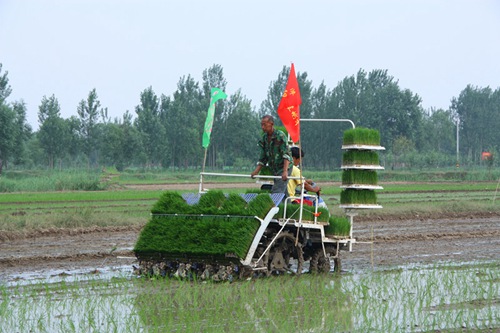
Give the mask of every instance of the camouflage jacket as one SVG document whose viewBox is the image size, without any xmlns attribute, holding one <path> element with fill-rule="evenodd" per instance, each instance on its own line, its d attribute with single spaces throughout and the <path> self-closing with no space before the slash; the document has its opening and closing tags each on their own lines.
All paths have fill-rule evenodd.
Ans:
<svg viewBox="0 0 500 333">
<path fill-rule="evenodd" d="M 273 133 L 270 141 L 268 141 L 267 135 L 265 132 L 259 141 L 258 144 L 260 148 L 260 157 L 257 163 L 264 166 L 269 166 L 274 175 L 281 175 L 283 171 L 284 159 L 290 160 L 290 165 L 292 165 L 291 153 L 288 144 L 286 136 L 282 131 L 275 129 Z"/>
</svg>

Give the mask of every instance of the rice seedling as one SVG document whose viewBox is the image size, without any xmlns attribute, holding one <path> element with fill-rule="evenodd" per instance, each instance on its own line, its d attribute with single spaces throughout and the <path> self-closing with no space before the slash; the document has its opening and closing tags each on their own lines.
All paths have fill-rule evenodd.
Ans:
<svg viewBox="0 0 500 333">
<path fill-rule="evenodd" d="M 338 216 L 331 216 L 329 220 L 329 225 L 325 227 L 325 232 L 328 236 L 329 235 L 348 236 L 350 232 L 351 228 L 351 224 L 348 217 L 342 216 L 336 217 Z"/>
<path fill-rule="evenodd" d="M 343 171 L 342 178 L 342 185 L 377 185 L 378 181 L 377 172 L 373 170 L 349 169 Z"/>
<path fill-rule="evenodd" d="M 377 204 L 377 195 L 374 191 L 370 190 L 364 190 L 346 189 L 341 192 L 340 196 L 340 200 L 341 204 Z"/>
<path fill-rule="evenodd" d="M 349 150 L 343 153 L 342 164 L 343 166 L 350 165 L 374 165 L 379 166 L 379 160 L 378 153 L 373 151 L 361 150 L 362 151 L 354 150 Z"/>
<path fill-rule="evenodd" d="M 378 130 L 358 127 L 357 128 L 351 129 L 344 131 L 343 140 L 343 145 L 363 145 L 380 146 L 380 134 Z"/>
<path fill-rule="evenodd" d="M 452 264 L 440 263 L 434 265 L 407 267 L 390 270 L 324 275 L 284 276 L 231 283 L 206 283 L 159 279 L 134 278 L 125 276 L 110 279 L 82 276 L 60 283 L 35 282 L 30 284 L 8 286 L 0 284 L 0 332 L 140 332 L 218 332 L 223 331 L 246 332 L 250 331 L 309 332 L 339 331 L 344 332 L 407 332 L 468 330 L 473 331 L 494 331 L 500 329 L 499 283 L 500 267 L 497 262 Z"/>
<path fill-rule="evenodd" d="M 181 195 L 175 192 L 165 192 L 154 206 L 152 210 L 153 216 L 143 229 L 134 248 L 134 252 L 141 257 L 148 256 L 165 258 L 169 257 L 210 255 L 216 258 L 224 259 L 227 253 L 236 254 L 239 258 L 244 257 L 260 224 L 253 216 L 263 218 L 274 204 L 272 200 L 268 194 L 259 194 L 248 203 L 233 196 L 226 197 L 222 191 L 210 191 L 200 197 L 198 202 L 193 205 L 188 205 Z"/>
</svg>

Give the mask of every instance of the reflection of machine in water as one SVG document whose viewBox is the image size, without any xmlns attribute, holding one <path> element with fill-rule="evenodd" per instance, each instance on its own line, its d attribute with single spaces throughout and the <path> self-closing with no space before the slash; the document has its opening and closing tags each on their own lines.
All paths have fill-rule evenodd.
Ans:
<svg viewBox="0 0 500 333">
<path fill-rule="evenodd" d="M 351 332 L 353 328 L 353 309 L 349 295 L 342 288 L 343 276 L 335 277 L 322 275 L 297 278 L 264 279 L 255 280 L 250 283 L 216 284 L 206 284 L 159 280 L 146 283 L 141 280 L 136 280 L 136 297 L 133 304 L 146 332 L 150 331 L 175 332 L 340 332 Z"/>
</svg>

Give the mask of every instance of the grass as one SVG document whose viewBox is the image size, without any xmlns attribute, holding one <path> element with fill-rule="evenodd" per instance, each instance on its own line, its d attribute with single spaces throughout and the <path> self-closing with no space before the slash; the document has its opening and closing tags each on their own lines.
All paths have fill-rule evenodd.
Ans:
<svg viewBox="0 0 500 333">
<path fill-rule="evenodd" d="M 329 332 L 334 328 L 336 332 L 449 332 L 462 330 L 471 331 L 494 331 L 500 328 L 499 280 L 500 268 L 498 262 L 484 263 L 439 264 L 381 271 L 370 271 L 353 274 L 285 276 L 232 283 L 204 283 L 181 281 L 170 279 L 138 279 L 127 276 L 100 280 L 98 276 L 85 276 L 56 283 L 38 282 L 22 285 L 0 285 L 0 332 L 173 332 Z"/>
<path fill-rule="evenodd" d="M 107 185 L 101 178 L 101 173 L 96 171 L 67 170 L 65 171 L 47 171 L 5 172 L 0 179 L 0 193 L 5 192 L 34 191 L 66 191 L 71 190 L 94 191 L 105 189 Z"/>
<path fill-rule="evenodd" d="M 148 221 L 151 209 L 165 191 L 153 190 L 120 190 L 118 191 L 103 191 L 39 192 L 5 193 L 0 194 L 0 232 L 25 231 L 40 229 L 77 226 L 82 227 L 105 226 L 142 226 Z M 376 191 L 378 204 L 382 205 L 384 209 L 361 211 L 360 215 L 382 216 L 387 215 L 409 215 L 433 213 L 444 214 L 451 212 L 467 212 L 471 214 L 485 212 L 500 212 L 500 193 L 496 192 L 497 182 L 465 183 L 411 183 L 381 184 L 385 189 Z M 337 214 L 341 190 L 340 183 L 332 186 L 322 186 L 322 197 L 330 208 Z M 248 189 L 225 189 L 224 193 L 245 193 Z M 215 183 L 210 187 L 216 187 Z"/>
<path fill-rule="evenodd" d="M 80 191 L 91 191 L 96 192 L 114 189 L 122 189 L 127 185 L 199 183 L 200 178 L 199 169 L 186 170 L 173 172 L 168 170 L 124 172 L 118 172 L 106 169 L 97 171 L 79 170 L 55 171 L 4 171 L 0 178 L 0 193 L 31 192 Z M 490 170 L 483 168 L 458 169 L 454 168 L 443 169 L 395 171 L 387 169 L 391 166 L 385 166 L 387 170 L 377 171 L 379 182 L 443 182 L 454 183 L 463 181 L 472 182 L 497 182 L 500 177 L 500 168 Z M 325 171 L 308 169 L 307 162 L 304 167 L 306 177 L 313 179 L 317 182 L 340 182 L 342 178 L 342 172 L 339 165 L 329 166 L 329 170 Z M 245 182 L 252 186 L 256 181 L 249 178 L 249 173 L 239 173 L 248 177 L 235 177 L 205 176 L 203 181 L 213 183 L 238 183 Z M 217 173 L 221 170 L 212 170 Z"/>
</svg>

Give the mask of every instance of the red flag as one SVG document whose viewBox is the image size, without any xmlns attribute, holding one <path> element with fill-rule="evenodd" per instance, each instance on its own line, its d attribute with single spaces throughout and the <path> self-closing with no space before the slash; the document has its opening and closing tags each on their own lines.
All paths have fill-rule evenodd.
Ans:
<svg viewBox="0 0 500 333">
<path fill-rule="evenodd" d="M 293 142 L 298 142 L 300 138 L 300 109 L 301 99 L 298 82 L 296 77 L 293 63 L 292 63 L 286 87 L 281 99 L 277 112 L 283 124 L 287 130 Z"/>
</svg>

